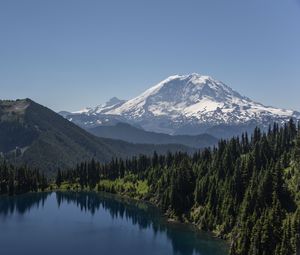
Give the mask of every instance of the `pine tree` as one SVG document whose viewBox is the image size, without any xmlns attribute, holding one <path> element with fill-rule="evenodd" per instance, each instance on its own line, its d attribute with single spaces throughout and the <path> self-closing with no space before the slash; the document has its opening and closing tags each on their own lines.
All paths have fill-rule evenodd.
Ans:
<svg viewBox="0 0 300 255">
<path fill-rule="evenodd" d="M 60 169 L 58 169 L 56 179 L 56 184 L 58 188 L 60 188 L 62 181 L 62 174 Z"/>
</svg>

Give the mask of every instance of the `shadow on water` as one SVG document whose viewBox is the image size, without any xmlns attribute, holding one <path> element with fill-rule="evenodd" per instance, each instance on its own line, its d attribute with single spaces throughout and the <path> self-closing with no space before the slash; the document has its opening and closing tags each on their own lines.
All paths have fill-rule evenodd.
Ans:
<svg viewBox="0 0 300 255">
<path fill-rule="evenodd" d="M 207 234 L 196 230 L 194 227 L 181 224 L 169 223 L 163 218 L 159 210 L 153 206 L 146 203 L 120 197 L 104 193 L 99 194 L 95 193 L 79 193 L 67 192 L 59 193 L 56 194 L 58 205 L 65 202 L 70 203 L 74 203 L 83 211 L 87 211 L 94 215 L 96 211 L 103 209 L 109 212 L 112 218 L 118 218 L 130 220 L 133 225 L 138 225 L 140 229 L 147 229 L 151 228 L 154 234 L 166 234 L 172 244 L 175 254 L 182 254 L 186 255 L 199 254 L 212 255 L 225 254 L 225 243 L 219 240 L 216 240 Z"/>
<path fill-rule="evenodd" d="M 0 196 L 0 217 L 4 218 L 13 214 L 16 213 L 23 215 L 28 212 L 33 208 L 45 207 L 44 206 L 45 202 L 50 193 L 38 193 L 40 194 L 33 193 L 29 193 L 29 194 L 14 196 Z"/>
<path fill-rule="evenodd" d="M 163 218 L 159 210 L 153 206 L 146 203 L 122 198 L 117 196 L 103 193 L 81 192 L 77 193 L 73 192 L 57 192 L 56 195 L 57 206 L 59 207 L 64 204 L 74 204 L 82 211 L 93 215 L 97 212 L 102 210 L 107 211 L 112 219 L 118 219 L 125 220 L 136 226 L 140 229 L 151 229 L 155 236 L 159 235 L 165 235 L 171 243 L 174 253 L 180 255 L 192 255 L 196 254 L 205 255 L 223 255 L 227 254 L 226 245 L 223 241 L 216 239 L 205 233 L 196 230 L 194 227 L 181 224 L 169 223 Z M 13 197 L 0 197 L 0 216 L 5 217 L 15 213 L 24 214 L 34 207 L 43 207 L 48 197 L 52 193 L 43 193 L 39 194 L 30 194 Z"/>
</svg>

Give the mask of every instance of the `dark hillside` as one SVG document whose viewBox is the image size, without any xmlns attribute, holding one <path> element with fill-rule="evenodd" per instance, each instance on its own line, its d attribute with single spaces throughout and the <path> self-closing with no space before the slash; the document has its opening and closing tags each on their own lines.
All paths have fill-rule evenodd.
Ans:
<svg viewBox="0 0 300 255">
<path fill-rule="evenodd" d="M 51 110 L 34 102 L 28 98 L 24 100 L 10 101 L 0 101 L 0 152 L 13 163 L 20 164 L 26 164 L 35 168 L 41 168 L 41 170 L 49 172 L 56 172 L 58 168 L 69 168 L 82 161 L 91 159 L 93 157 L 101 162 L 105 162 L 110 160 L 114 157 L 130 157 L 141 153 L 146 154 L 152 154 L 155 149 L 159 153 L 165 153 L 168 151 L 187 151 L 192 153 L 193 149 L 180 145 L 136 145 L 121 141 L 101 138 L 96 137 L 70 122 Z"/>
</svg>

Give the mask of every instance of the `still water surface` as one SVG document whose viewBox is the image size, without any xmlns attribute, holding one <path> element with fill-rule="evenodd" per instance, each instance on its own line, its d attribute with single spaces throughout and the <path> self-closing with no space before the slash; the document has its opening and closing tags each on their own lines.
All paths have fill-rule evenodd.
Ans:
<svg viewBox="0 0 300 255">
<path fill-rule="evenodd" d="M 202 232 L 196 231 L 193 227 L 180 224 L 167 223 L 157 209 L 145 203 L 136 202 L 105 194 L 60 192 L 54 193 L 28 194 L 12 197 L 0 196 L 0 255 L 107 255 L 227 255 L 226 244 L 222 241 Z"/>
</svg>

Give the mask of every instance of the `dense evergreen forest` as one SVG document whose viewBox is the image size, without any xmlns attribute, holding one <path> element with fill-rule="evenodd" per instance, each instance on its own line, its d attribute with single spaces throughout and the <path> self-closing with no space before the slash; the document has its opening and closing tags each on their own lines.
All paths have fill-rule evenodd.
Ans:
<svg viewBox="0 0 300 255">
<path fill-rule="evenodd" d="M 4 161 L 0 163 L 0 195 L 2 194 L 15 195 L 30 192 L 44 191 L 48 186 L 48 182 L 46 177 L 37 170 L 31 170 L 24 166 L 20 167 L 15 167 L 11 165 Z"/>
<path fill-rule="evenodd" d="M 291 121 L 283 126 L 276 124 L 265 133 L 257 128 L 251 136 L 245 133 L 240 138 L 236 137 L 229 140 L 221 140 L 216 148 L 208 148 L 191 155 L 184 153 L 161 155 L 155 154 L 151 157 L 142 155 L 125 160 L 119 159 L 112 159 L 110 163 L 101 164 L 93 160 L 79 164 L 73 169 L 63 171 L 58 170 L 55 182 L 49 185 L 46 177 L 37 170 L 31 170 L 26 167 L 15 167 L 4 161 L 0 163 L 0 194 L 7 194 L 12 195 L 34 191 L 41 191 L 48 189 L 95 190 L 121 194 L 139 199 L 147 200 L 159 206 L 168 217 L 187 222 L 191 222 L 204 230 L 213 232 L 218 236 L 230 241 L 230 255 L 300 255 L 300 126 Z"/>
<path fill-rule="evenodd" d="M 123 194 L 141 199 L 149 200 L 159 206 L 170 217 L 185 221 L 192 222 L 202 229 L 214 232 L 217 236 L 230 240 L 230 255 L 300 255 L 300 128 L 292 120 L 283 126 L 276 124 L 265 133 L 256 128 L 251 138 L 245 133 L 239 138 L 235 137 L 229 140 L 221 140 L 217 147 L 203 150 L 191 156 L 184 153 L 168 154 L 162 157 L 155 153 L 153 157 L 141 156 L 126 160 L 114 159 L 109 164 L 100 164 L 94 161 L 81 163 L 74 169 L 62 172 L 58 171 L 56 182 L 57 186 L 72 189 L 89 189 Z"/>
</svg>

